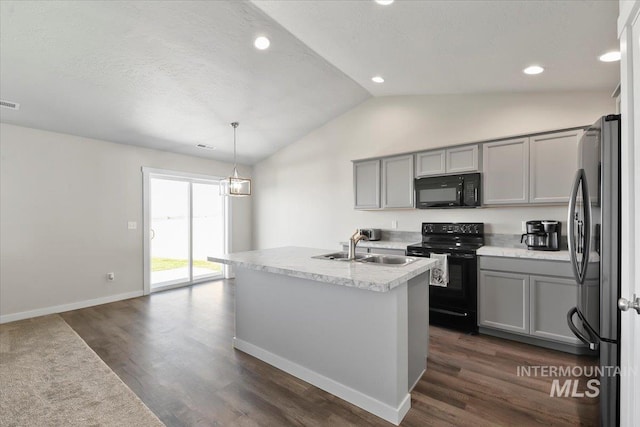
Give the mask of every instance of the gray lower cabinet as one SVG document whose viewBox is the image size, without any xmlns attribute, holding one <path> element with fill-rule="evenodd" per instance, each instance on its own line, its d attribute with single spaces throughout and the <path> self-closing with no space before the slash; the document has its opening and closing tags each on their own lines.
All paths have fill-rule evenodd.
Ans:
<svg viewBox="0 0 640 427">
<path fill-rule="evenodd" d="M 483 256 L 479 256 L 479 277 L 478 306 L 480 331 L 486 334 L 496 330 L 496 335 L 522 340 L 526 342 L 572 352 L 583 346 L 568 327 L 566 317 L 569 310 L 577 305 L 579 296 L 579 288 L 574 279 L 569 262 Z M 583 290 L 594 300 L 597 300 L 598 282 L 598 263 L 590 264 Z"/>
<path fill-rule="evenodd" d="M 578 287 L 575 281 L 571 279 L 531 275 L 530 280 L 530 335 L 578 345 L 578 340 L 568 327 L 566 317 L 567 312 L 578 300 Z"/>
<path fill-rule="evenodd" d="M 529 275 L 496 271 L 480 270 L 480 289 L 479 298 L 480 310 L 479 325 L 519 333 L 529 333 L 530 311 L 529 290 L 530 282 Z"/>
</svg>

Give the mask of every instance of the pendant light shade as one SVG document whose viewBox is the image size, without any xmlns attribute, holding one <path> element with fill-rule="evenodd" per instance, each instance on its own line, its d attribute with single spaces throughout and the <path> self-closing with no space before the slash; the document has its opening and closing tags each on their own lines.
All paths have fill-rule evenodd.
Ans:
<svg viewBox="0 0 640 427">
<path fill-rule="evenodd" d="M 220 181 L 220 195 L 225 196 L 251 196 L 251 180 L 248 178 L 239 177 L 237 169 L 236 152 L 236 130 L 239 124 L 237 121 L 230 124 L 234 129 L 234 168 L 231 176 Z"/>
</svg>

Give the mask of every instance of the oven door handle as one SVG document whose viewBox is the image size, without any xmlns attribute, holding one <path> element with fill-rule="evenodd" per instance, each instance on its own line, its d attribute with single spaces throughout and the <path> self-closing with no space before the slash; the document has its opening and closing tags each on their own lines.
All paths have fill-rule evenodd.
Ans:
<svg viewBox="0 0 640 427">
<path fill-rule="evenodd" d="M 436 254 L 444 254 L 448 255 L 449 258 L 456 259 L 472 259 L 476 258 L 476 255 L 470 254 L 443 253 L 442 252 L 430 251 L 429 254 L 433 253 Z M 429 258 L 430 256 L 429 255 L 425 255 L 424 252 L 419 252 L 407 250 L 406 252 L 406 256 L 412 256 Z"/>
</svg>

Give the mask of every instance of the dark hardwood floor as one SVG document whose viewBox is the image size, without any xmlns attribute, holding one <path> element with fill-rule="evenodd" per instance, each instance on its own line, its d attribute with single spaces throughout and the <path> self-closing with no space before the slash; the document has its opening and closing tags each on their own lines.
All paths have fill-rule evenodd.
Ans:
<svg viewBox="0 0 640 427">
<path fill-rule="evenodd" d="M 167 291 L 149 296 L 63 313 L 62 317 L 167 426 L 336 426 L 347 425 L 392 426 L 386 422 L 348 403 L 239 351 L 232 349 L 234 325 L 234 286 L 232 281 L 220 281 Z M 517 376 L 517 366 L 524 365 L 582 366 L 597 363 L 593 358 L 579 357 L 487 336 L 471 336 L 431 326 L 428 369 L 412 393 L 412 407 L 401 426 L 453 426 L 538 425 L 551 426 L 598 425 L 598 398 L 549 397 L 552 378 Z M 580 380 L 580 390 L 586 389 L 586 377 Z"/>
</svg>

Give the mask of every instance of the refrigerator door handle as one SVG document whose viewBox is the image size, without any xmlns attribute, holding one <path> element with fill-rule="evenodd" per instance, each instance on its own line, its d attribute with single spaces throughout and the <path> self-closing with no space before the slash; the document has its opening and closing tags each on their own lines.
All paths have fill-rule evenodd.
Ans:
<svg viewBox="0 0 640 427">
<path fill-rule="evenodd" d="M 581 341 L 588 346 L 590 350 L 598 350 L 599 346 L 599 340 L 594 338 L 589 328 L 585 328 L 587 333 L 590 337 L 586 337 L 574 323 L 573 320 L 573 316 L 577 313 L 579 318 L 584 324 L 585 322 L 583 318 L 577 308 L 573 307 L 567 314 L 567 322 L 569 327 L 576 337 Z"/>
<path fill-rule="evenodd" d="M 587 267 L 589 259 L 591 242 L 591 209 L 590 196 L 587 183 L 585 169 L 579 169 L 576 174 L 571 193 L 568 211 L 568 233 L 567 237 L 571 264 L 575 278 L 578 284 L 583 284 L 586 274 Z M 577 201 L 580 194 L 584 207 L 584 221 L 579 221 L 576 210 L 578 207 Z M 578 261 L 577 254 L 582 252 L 582 259 Z M 576 233 L 578 233 L 577 238 L 580 240 L 576 240 Z"/>
</svg>

